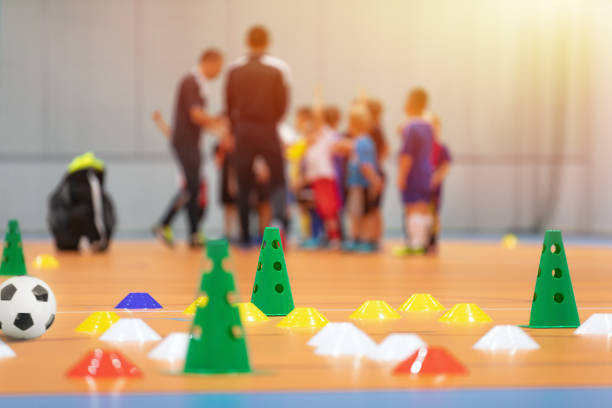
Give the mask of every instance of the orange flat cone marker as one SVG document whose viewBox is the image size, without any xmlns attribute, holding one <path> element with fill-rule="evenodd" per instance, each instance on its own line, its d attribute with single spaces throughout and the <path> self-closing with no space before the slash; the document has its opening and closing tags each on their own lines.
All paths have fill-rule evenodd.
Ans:
<svg viewBox="0 0 612 408">
<path fill-rule="evenodd" d="M 419 349 L 407 359 L 402 362 L 393 370 L 393 374 L 398 375 L 406 374 L 415 375 L 442 375 L 446 374 L 450 375 L 467 374 L 468 370 L 451 354 L 445 348 L 433 346 L 435 347 L 423 347 Z"/>
<path fill-rule="evenodd" d="M 142 377 L 142 373 L 139 368 L 122 356 L 120 352 L 112 350 L 106 350 L 98 348 L 90 352 L 65 374 L 69 377 L 79 377 L 106 378 L 129 377 Z"/>
</svg>

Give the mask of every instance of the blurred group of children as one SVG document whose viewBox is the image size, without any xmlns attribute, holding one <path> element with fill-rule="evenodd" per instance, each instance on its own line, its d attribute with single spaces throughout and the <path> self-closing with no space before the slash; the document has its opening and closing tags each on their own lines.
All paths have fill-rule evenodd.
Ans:
<svg viewBox="0 0 612 408">
<path fill-rule="evenodd" d="M 371 253 L 379 250 L 383 234 L 383 216 L 381 207 L 387 183 L 384 163 L 389 159 L 390 151 L 382 123 L 383 104 L 378 100 L 362 97 L 351 104 L 347 112 L 347 125 L 345 130 L 340 130 L 341 112 L 337 106 L 324 106 L 319 100 L 312 105 L 297 108 L 294 127 L 297 137 L 286 144 L 286 158 L 288 169 L 289 212 L 294 212 L 298 221 L 300 245 L 303 249 L 336 248 L 348 252 Z M 402 203 L 403 213 L 401 222 L 406 244 L 392 251 L 398 256 L 436 252 L 440 225 L 439 216 L 443 183 L 449 171 L 451 159 L 448 149 L 440 141 L 441 127 L 439 117 L 427 110 L 428 96 L 425 90 L 417 88 L 409 92 L 405 105 L 406 120 L 398 127 L 399 145 L 397 187 Z M 219 170 L 220 201 L 224 209 L 224 235 L 229 239 L 236 239 L 238 234 L 236 175 L 232 165 L 232 138 L 223 138 L 215 148 L 215 161 Z M 256 184 L 252 195 L 251 206 L 258 216 L 260 235 L 270 221 L 269 170 L 264 160 L 256 158 L 253 167 Z M 185 199 L 179 194 L 169 209 L 167 217 L 173 218 Z M 170 131 L 157 111 L 154 120 L 163 133 L 169 136 Z M 201 193 L 202 214 L 206 206 L 206 190 L 204 182 Z"/>
<path fill-rule="evenodd" d="M 324 106 L 320 103 L 298 108 L 295 119 L 295 126 L 299 138 L 287 148 L 291 197 L 299 214 L 301 243 L 302 248 L 339 248 L 347 252 L 368 253 L 378 251 L 383 234 L 383 219 L 381 207 L 387 179 L 383 164 L 389 157 L 389 148 L 382 125 L 383 106 L 380 101 L 361 97 L 352 103 L 347 112 L 347 130 L 340 130 L 341 112 L 337 106 Z M 402 223 L 406 239 L 405 245 L 394 250 L 395 255 L 434 253 L 437 247 L 442 184 L 448 173 L 451 159 L 448 150 L 440 141 L 440 120 L 427 109 L 427 93 L 418 87 L 409 93 L 405 105 L 406 121 L 399 127 L 400 147 L 397 180 L 397 186 L 402 200 L 403 214 Z"/>
</svg>

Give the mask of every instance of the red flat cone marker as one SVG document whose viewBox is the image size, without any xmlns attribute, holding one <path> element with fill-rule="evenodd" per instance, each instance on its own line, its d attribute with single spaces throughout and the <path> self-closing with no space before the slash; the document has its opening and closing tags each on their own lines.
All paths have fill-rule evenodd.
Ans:
<svg viewBox="0 0 612 408">
<path fill-rule="evenodd" d="M 66 373 L 66 377 L 83 378 L 89 377 L 94 378 L 108 378 L 131 377 L 142 377 L 142 373 L 139 368 L 134 365 L 120 354 L 118 351 L 110 350 L 106 350 L 98 348 L 89 353 L 72 368 Z"/>
<path fill-rule="evenodd" d="M 467 374 L 468 370 L 445 349 L 441 347 L 424 347 L 420 348 L 407 359 L 402 362 L 393 370 L 393 374 L 398 375 L 406 374 L 419 375 L 442 375 L 446 374 L 450 375 Z"/>
</svg>

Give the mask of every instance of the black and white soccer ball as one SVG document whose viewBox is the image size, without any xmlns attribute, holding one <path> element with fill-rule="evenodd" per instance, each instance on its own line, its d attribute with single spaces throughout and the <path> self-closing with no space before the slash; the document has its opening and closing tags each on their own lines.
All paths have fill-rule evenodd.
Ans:
<svg viewBox="0 0 612 408">
<path fill-rule="evenodd" d="M 39 279 L 28 276 L 20 276 L 7 279 L 0 287 L 0 327 L 6 336 L 16 339 L 31 339 L 39 337 L 47 331 L 54 321 L 56 312 L 56 302 L 54 294 L 46 283 Z"/>
</svg>

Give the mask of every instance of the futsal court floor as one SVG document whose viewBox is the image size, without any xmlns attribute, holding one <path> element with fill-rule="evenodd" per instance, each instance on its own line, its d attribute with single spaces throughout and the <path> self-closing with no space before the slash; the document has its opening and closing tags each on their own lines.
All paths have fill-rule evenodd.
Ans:
<svg viewBox="0 0 612 408">
<path fill-rule="evenodd" d="M 463 407 L 608 406 L 612 400 L 612 344 L 609 337 L 574 336 L 573 329 L 524 329 L 542 348 L 533 351 L 504 354 L 472 350 L 473 344 L 495 324 L 527 324 L 542 244 L 534 242 L 509 250 L 495 242 L 457 241 L 444 242 L 438 257 L 396 258 L 391 255 L 391 243 L 376 255 L 347 255 L 336 252 L 315 252 L 287 249 L 285 256 L 296 306 L 315 307 L 332 322 L 349 321 L 349 315 L 366 300 L 384 300 L 397 309 L 412 293 L 430 293 L 448 308 L 463 301 L 477 304 L 493 319 L 493 323 L 458 327 L 438 322 L 441 313 L 407 314 L 393 322 L 367 323 L 353 322 L 378 343 L 390 333 L 417 333 L 429 345 L 443 346 L 468 368 L 468 375 L 448 376 L 392 376 L 393 364 L 382 364 L 366 359 L 317 357 L 306 343 L 315 333 L 277 328 L 279 317 L 257 324 L 245 324 L 252 374 L 216 376 L 172 375 L 172 366 L 146 358 L 156 343 L 137 345 L 108 344 L 74 329 L 93 311 L 109 311 L 130 292 L 149 292 L 164 308 L 156 311 L 115 311 L 122 317 L 140 317 L 163 337 L 172 332 L 188 332 L 191 319 L 182 311 L 195 299 L 205 261 L 202 252 L 181 246 L 171 250 L 153 241 L 116 241 L 107 254 L 55 254 L 61 266 L 56 270 L 34 270 L 30 265 L 36 254 L 55 253 L 50 242 L 24 241 L 24 249 L 30 274 L 46 281 L 55 292 L 59 309 L 56 320 L 49 332 L 39 339 L 19 342 L 0 337 L 18 354 L 16 358 L 0 359 L 0 407 L 113 407 L 292 406 L 386 406 Z M 612 252 L 609 247 L 566 242 L 565 246 L 581 322 L 594 313 L 612 313 Z M 66 372 L 95 347 L 117 349 L 144 372 L 142 379 L 92 380 L 66 378 Z M 246 251 L 231 248 L 230 263 L 238 285 L 237 301 L 249 301 L 257 264 L 258 250 Z"/>
</svg>

